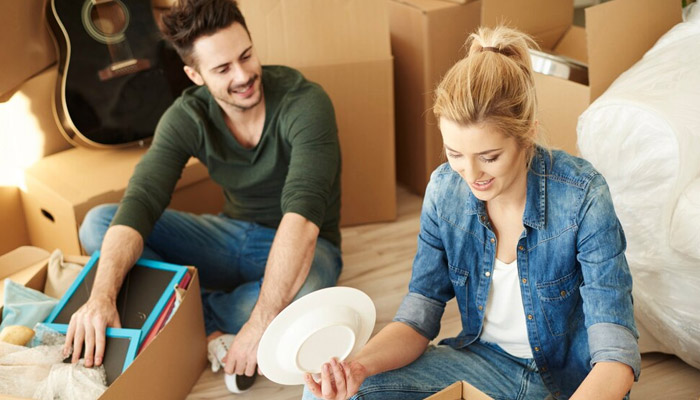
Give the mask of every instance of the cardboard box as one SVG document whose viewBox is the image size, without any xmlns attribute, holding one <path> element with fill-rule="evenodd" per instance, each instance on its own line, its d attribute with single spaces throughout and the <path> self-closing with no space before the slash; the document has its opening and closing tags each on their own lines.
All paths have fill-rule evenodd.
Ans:
<svg viewBox="0 0 700 400">
<path fill-rule="evenodd" d="M 432 111 L 434 89 L 442 77 L 453 64 L 465 55 L 463 45 L 468 35 L 478 27 L 480 20 L 481 1 L 460 4 L 439 0 L 390 0 L 389 7 L 392 51 L 395 59 L 395 96 L 397 179 L 414 192 L 422 194 L 433 170 L 445 160 L 442 149 L 442 138 Z"/>
<path fill-rule="evenodd" d="M 0 228 L 0 254 L 3 254 L 17 247 L 29 244 L 29 240 L 19 188 L 12 186 L 0 186 Z M 0 271 L 0 276 L 2 276 L 2 271 Z"/>
<path fill-rule="evenodd" d="M 47 27 L 45 8 L 47 0 L 32 0 L 30 1 L 6 1 L 2 3 L 2 12 L 0 12 L 0 35 L 3 39 L 2 50 L 0 54 L 0 64 L 4 72 L 0 75 L 0 102 L 6 100 L 9 93 L 23 82 L 46 68 L 57 60 L 52 40 Z"/>
<path fill-rule="evenodd" d="M 123 399 L 127 398 L 146 399 L 167 399 L 184 398 L 188 395 L 207 363 L 206 354 L 206 344 L 199 283 L 196 269 L 191 267 L 192 278 L 181 304 L 169 322 L 150 344 L 137 357 L 122 375 L 118 377 L 99 399 Z M 17 282 L 38 290 L 43 290 L 48 262 L 48 252 L 32 247 L 22 247 L 0 257 L 0 276 L 7 275 L 5 271 L 10 272 L 10 278 Z M 87 257 L 66 257 L 67 261 L 85 264 Z"/>
<path fill-rule="evenodd" d="M 86 213 L 96 205 L 120 202 L 135 166 L 145 152 L 146 148 L 138 148 L 107 150 L 99 150 L 80 148 L 74 148 L 44 158 L 25 171 L 26 188 L 22 195 L 29 237 L 32 245 L 52 250 L 59 247 L 65 254 L 81 254 L 82 250 L 78 238 L 78 229 Z M 223 206 L 223 196 L 222 189 L 210 179 L 205 166 L 193 158 L 188 162 L 176 187 L 169 207 L 195 213 L 219 213 Z"/>
<path fill-rule="evenodd" d="M 425 399 L 426 400 L 488 400 L 492 398 L 468 383 L 464 381 L 458 381 L 437 393 Z"/>
<path fill-rule="evenodd" d="M 576 127 L 578 116 L 623 72 L 633 65 L 655 42 L 658 38 L 681 19 L 681 7 L 676 0 L 614 0 L 586 9 L 586 28 L 573 26 L 573 0 L 534 0 L 527 2 L 516 0 L 478 0 L 461 5 L 439 0 L 392 0 L 390 13 L 392 44 L 395 58 L 396 88 L 397 166 L 399 180 L 414 192 L 423 193 L 432 171 L 445 160 L 442 151 L 442 138 L 431 110 L 434 89 L 443 75 L 456 61 L 464 56 L 463 45 L 469 34 L 480 25 L 493 26 L 504 23 L 533 35 L 543 49 L 579 60 L 589 65 L 589 86 L 554 77 L 535 74 L 540 126 L 550 146 L 562 149 L 572 154 L 578 154 L 576 143 Z"/>
<path fill-rule="evenodd" d="M 489 26 L 495 25 L 504 19 L 516 27 L 534 36 L 543 49 L 587 63 L 589 72 L 589 86 L 558 78 L 539 74 L 535 75 L 538 100 L 540 125 L 553 147 L 560 148 L 572 154 L 578 154 L 576 143 L 576 127 L 578 118 L 591 102 L 601 95 L 618 76 L 636 63 L 655 42 L 673 26 L 681 21 L 681 3 L 675 0 L 613 0 L 585 9 L 585 28 L 572 25 L 573 0 L 534 0 L 526 3 L 516 0 L 484 0 L 487 9 L 482 11 L 482 24 Z"/>
<path fill-rule="evenodd" d="M 298 69 L 310 80 L 319 83 L 329 95 L 335 108 L 342 154 L 342 195 L 341 224 L 345 226 L 373 222 L 392 220 L 396 218 L 396 186 L 394 149 L 393 84 L 392 58 L 390 48 L 387 4 L 383 1 L 370 0 L 238 0 L 258 54 L 263 64 L 282 64 Z"/>
</svg>

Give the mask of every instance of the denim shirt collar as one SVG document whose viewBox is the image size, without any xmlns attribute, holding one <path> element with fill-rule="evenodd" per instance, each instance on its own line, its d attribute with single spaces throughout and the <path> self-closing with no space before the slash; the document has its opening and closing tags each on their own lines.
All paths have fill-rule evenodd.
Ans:
<svg viewBox="0 0 700 400">
<path fill-rule="evenodd" d="M 523 224 L 539 230 L 545 228 L 546 206 L 546 151 L 540 147 L 536 147 L 534 156 L 531 161 L 527 179 L 527 193 L 526 204 L 523 216 Z"/>
<path fill-rule="evenodd" d="M 546 206 L 545 207 L 546 191 L 546 187 L 547 151 L 537 146 L 528 171 L 527 184 L 526 204 L 523 216 L 523 225 L 531 227 L 540 230 L 545 228 Z M 469 190 L 469 197 L 467 201 L 465 212 L 478 215 L 481 221 L 487 220 L 487 213 L 485 203 L 477 198 Z"/>
</svg>

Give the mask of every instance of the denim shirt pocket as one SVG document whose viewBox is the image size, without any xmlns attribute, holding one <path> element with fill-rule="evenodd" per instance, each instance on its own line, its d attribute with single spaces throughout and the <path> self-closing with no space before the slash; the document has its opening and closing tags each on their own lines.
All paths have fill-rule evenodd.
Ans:
<svg viewBox="0 0 700 400">
<path fill-rule="evenodd" d="M 449 274 L 449 278 L 453 286 L 458 306 L 463 315 L 465 321 L 467 317 L 467 312 L 468 286 L 467 284 L 469 275 L 469 271 L 465 270 L 465 269 L 448 264 Z"/>
<path fill-rule="evenodd" d="M 578 269 L 561 278 L 552 281 L 539 283 L 536 285 L 537 293 L 548 326 L 553 336 L 561 336 L 566 334 L 576 321 L 583 317 L 582 309 L 577 305 L 581 300 L 579 289 L 583 281 L 582 274 Z"/>
</svg>

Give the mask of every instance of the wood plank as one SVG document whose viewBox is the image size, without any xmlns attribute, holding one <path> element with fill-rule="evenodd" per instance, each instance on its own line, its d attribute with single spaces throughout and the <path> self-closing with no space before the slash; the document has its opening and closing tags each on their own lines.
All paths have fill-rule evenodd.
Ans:
<svg viewBox="0 0 700 400">
<path fill-rule="evenodd" d="M 398 218 L 395 222 L 364 225 L 342 229 L 344 268 L 339 280 L 339 285 L 355 287 L 365 291 L 373 300 L 377 309 L 377 319 L 375 333 L 391 321 L 407 290 L 413 258 L 416 251 L 420 211 L 422 199 L 399 187 L 398 192 Z M 643 354 L 641 380 L 633 385 L 631 400 L 657 399 L 672 400 L 698 399 L 700 395 L 700 371 L 687 365 L 674 356 L 657 353 Z M 303 386 L 280 386 L 260 376 L 251 390 L 243 395 L 233 395 L 226 389 L 222 372 L 215 374 L 208 369 L 203 372 L 187 399 L 253 399 L 282 400 L 301 399 Z M 434 342 L 458 334 L 461 329 L 461 322 L 455 300 L 449 302 L 442 320 L 442 327 L 439 335 Z"/>
</svg>

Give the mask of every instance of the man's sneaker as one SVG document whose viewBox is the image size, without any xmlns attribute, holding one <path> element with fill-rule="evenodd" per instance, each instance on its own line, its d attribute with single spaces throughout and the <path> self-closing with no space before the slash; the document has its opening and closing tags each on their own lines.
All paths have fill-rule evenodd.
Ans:
<svg viewBox="0 0 700 400">
<path fill-rule="evenodd" d="M 229 391 L 233 393 L 243 393 L 250 389 L 254 383 L 258 374 L 255 372 L 253 376 L 239 375 L 234 374 L 230 375 L 225 373 L 225 383 Z"/>
<path fill-rule="evenodd" d="M 208 358 L 212 365 L 212 371 L 216 373 L 225 365 L 223 358 L 227 355 L 235 335 L 231 334 L 224 334 L 212 340 L 208 344 Z M 225 378 L 225 383 L 229 391 L 233 393 L 242 393 L 248 390 L 254 383 L 257 375 L 255 374 L 250 377 L 243 375 L 231 374 L 233 375 L 224 374 Z"/>
<path fill-rule="evenodd" d="M 211 364 L 212 372 L 216 373 L 226 364 L 222 361 L 228 352 L 235 335 L 231 334 L 224 334 L 208 342 L 208 359 Z"/>
</svg>

